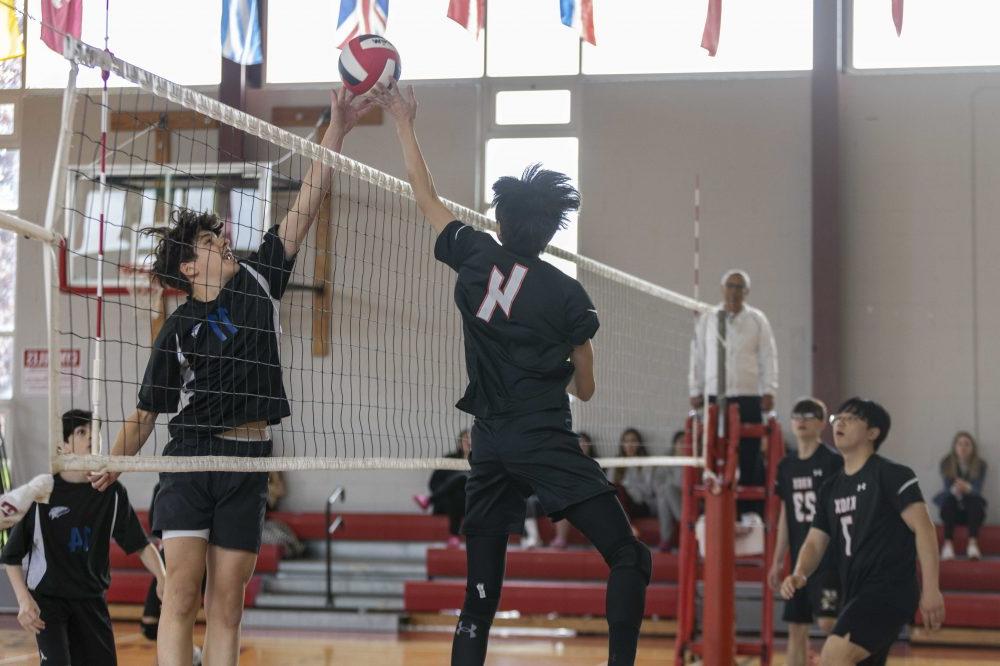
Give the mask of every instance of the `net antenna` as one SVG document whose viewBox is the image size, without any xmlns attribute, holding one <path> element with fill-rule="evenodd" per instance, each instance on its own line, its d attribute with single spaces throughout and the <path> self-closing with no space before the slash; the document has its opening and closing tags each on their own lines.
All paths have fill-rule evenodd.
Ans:
<svg viewBox="0 0 1000 666">
<path fill-rule="evenodd" d="M 454 275 L 433 259 L 434 235 L 420 214 L 407 183 L 133 65 L 98 48 L 67 37 L 65 55 L 71 63 L 45 227 L 0 215 L 0 226 L 17 230 L 19 223 L 52 250 L 54 260 L 44 269 L 52 287 L 47 317 L 51 358 L 67 347 L 94 361 L 75 371 L 50 364 L 50 433 L 53 470 L 174 471 L 249 471 L 343 469 L 464 469 L 468 463 L 452 457 L 457 433 L 472 421 L 452 406 L 466 386 L 461 321 L 452 301 Z M 149 281 L 152 239 L 142 230 L 169 224 L 171 213 L 183 209 L 215 213 L 234 252 L 244 259 L 257 249 L 267 229 L 281 221 L 295 205 L 307 169 L 317 161 L 333 173 L 329 198 L 298 255 L 277 309 L 282 379 L 292 415 L 271 423 L 272 457 L 168 456 L 162 451 L 170 439 L 163 415 L 139 456 L 105 456 L 55 456 L 62 407 L 95 405 L 110 439 L 134 410 L 158 323 L 178 304 L 177 294 Z M 600 314 L 598 392 L 588 403 L 572 400 L 575 430 L 589 432 L 606 467 L 661 465 L 703 466 L 705 452 L 698 446 L 681 456 L 673 455 L 671 434 L 681 427 L 690 407 L 687 383 L 693 313 L 711 312 L 714 307 L 581 255 L 550 247 L 549 255 L 571 262 Z M 99 68 L 117 79 L 106 91 L 77 90 L 78 67 Z M 623 458 L 618 453 L 619 437 L 627 427 L 641 431 L 650 456 Z M 496 223 L 471 209 L 445 202 L 456 218 L 479 229 L 496 231 Z M 244 132 L 246 158 L 233 156 L 220 147 L 220 133 Z M 204 321 L 201 334 L 227 336 L 227 329 Z M 313 345 L 316 336 L 325 336 L 327 344 Z M 67 395 L 57 390 L 62 377 Z"/>
</svg>

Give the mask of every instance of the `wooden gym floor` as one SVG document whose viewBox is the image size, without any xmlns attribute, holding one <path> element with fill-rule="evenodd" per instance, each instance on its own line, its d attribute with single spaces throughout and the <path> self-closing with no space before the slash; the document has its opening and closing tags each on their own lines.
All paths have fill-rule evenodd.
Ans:
<svg viewBox="0 0 1000 666">
<path fill-rule="evenodd" d="M 241 666 L 329 666 L 371 664 L 382 666 L 437 666 L 448 663 L 450 636 L 428 633 L 405 633 L 398 635 L 323 634 L 288 631 L 254 631 L 244 632 Z M 572 664 L 582 666 L 604 666 L 606 656 L 606 639 L 588 636 L 563 639 L 529 639 L 497 638 L 490 641 L 489 666 L 559 666 Z M 1000 650 L 991 648 L 915 647 L 900 645 L 888 663 L 892 666 L 958 666 L 1000 663 Z M 33 636 L 19 629 L 14 617 L 0 615 L 0 665 L 38 665 Z M 142 637 L 136 623 L 115 623 L 120 666 L 145 666 L 151 663 L 154 652 L 153 645 Z M 636 666 L 664 666 L 672 662 L 672 640 L 665 638 L 643 638 Z M 776 666 L 784 663 L 779 656 Z"/>
</svg>

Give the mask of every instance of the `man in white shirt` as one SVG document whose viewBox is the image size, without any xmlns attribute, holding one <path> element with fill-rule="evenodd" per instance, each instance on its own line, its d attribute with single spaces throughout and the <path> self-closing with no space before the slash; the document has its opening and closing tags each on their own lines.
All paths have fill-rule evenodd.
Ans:
<svg viewBox="0 0 1000 666">
<path fill-rule="evenodd" d="M 762 423 L 762 413 L 774 410 L 774 399 L 778 386 L 778 371 L 776 345 L 770 324 L 763 312 L 744 303 L 750 288 L 750 277 L 746 271 L 734 269 L 726 272 L 721 280 L 723 301 L 717 310 L 705 313 L 698 319 L 691 347 L 689 382 L 690 405 L 701 408 L 706 388 L 713 403 L 719 388 L 719 340 L 725 341 L 725 349 L 722 362 L 726 400 L 738 403 L 743 423 Z M 764 484 L 764 471 L 760 440 L 755 438 L 741 439 L 739 454 L 740 486 L 759 486 Z M 738 512 L 754 511 L 763 513 L 763 502 L 738 502 Z"/>
</svg>

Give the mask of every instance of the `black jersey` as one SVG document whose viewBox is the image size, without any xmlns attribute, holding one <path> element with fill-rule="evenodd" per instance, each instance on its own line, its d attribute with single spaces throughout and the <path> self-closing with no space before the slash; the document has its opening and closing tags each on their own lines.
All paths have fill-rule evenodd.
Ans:
<svg viewBox="0 0 1000 666">
<path fill-rule="evenodd" d="M 799 552 L 814 519 L 819 491 L 823 484 L 843 468 L 843 458 L 821 442 L 815 452 L 808 459 L 800 459 L 797 451 L 791 451 L 780 461 L 777 471 L 776 494 L 784 501 L 792 563 L 796 561 Z M 834 550 L 829 548 L 820 569 L 824 569 L 831 564 Z"/>
<path fill-rule="evenodd" d="M 906 612 L 914 612 L 919 596 L 916 575 L 916 555 L 915 536 L 900 515 L 911 504 L 924 501 L 914 471 L 875 454 L 853 476 L 840 471 L 822 487 L 813 526 L 831 536 L 830 548 L 836 548 L 845 605 L 863 590 L 884 593 L 887 599 Z"/>
<path fill-rule="evenodd" d="M 204 436 L 225 431 L 249 422 L 262 421 L 274 424 L 291 413 L 284 389 L 279 354 L 278 301 L 285 291 L 295 259 L 287 259 L 275 227 L 267 232 L 258 251 L 240 263 L 240 269 L 212 302 L 201 302 L 190 297 L 168 317 L 154 343 L 139 393 L 138 408 L 157 413 L 179 413 L 170 420 L 170 433 L 174 438 Z"/>
<path fill-rule="evenodd" d="M 454 220 L 440 233 L 435 246 L 435 257 L 456 271 L 455 301 L 463 319 L 464 339 L 469 386 L 456 407 L 479 417 L 503 417 L 557 408 L 567 403 L 566 388 L 575 369 L 568 358 L 572 349 L 593 337 L 599 326 L 596 310 L 581 284 L 539 258 L 517 255 L 502 247 L 492 236 Z"/>
<path fill-rule="evenodd" d="M 148 539 L 129 501 L 125 488 L 117 481 L 103 493 L 93 489 L 89 482 L 71 483 L 55 475 L 53 491 L 48 504 L 33 504 L 22 521 L 14 527 L 0 558 L 3 564 L 23 566 L 28 589 L 49 596 L 74 599 L 101 597 L 110 585 L 109 559 L 112 537 L 128 553 L 139 551 L 147 545 Z"/>
</svg>

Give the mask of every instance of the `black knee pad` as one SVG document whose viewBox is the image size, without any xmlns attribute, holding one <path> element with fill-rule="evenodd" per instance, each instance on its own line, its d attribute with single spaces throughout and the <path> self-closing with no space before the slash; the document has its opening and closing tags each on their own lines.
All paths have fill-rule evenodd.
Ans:
<svg viewBox="0 0 1000 666">
<path fill-rule="evenodd" d="M 151 641 L 156 641 L 158 633 L 158 623 L 153 624 L 149 624 L 145 622 L 141 622 L 141 632 L 145 638 Z"/>
<path fill-rule="evenodd" d="M 498 607 L 500 598 L 500 589 L 493 590 L 487 589 L 486 583 L 477 582 L 468 585 L 465 598 L 462 614 L 470 616 L 488 624 L 492 623 Z"/>
<path fill-rule="evenodd" d="M 646 585 L 650 582 L 652 571 L 652 558 L 649 549 L 636 539 L 632 538 L 611 551 L 610 557 L 605 555 L 605 559 L 612 571 L 620 569 L 635 569 L 640 573 Z"/>
</svg>

